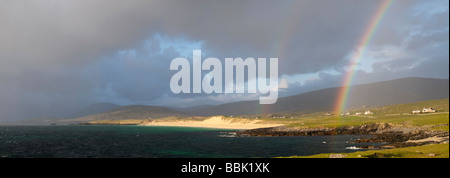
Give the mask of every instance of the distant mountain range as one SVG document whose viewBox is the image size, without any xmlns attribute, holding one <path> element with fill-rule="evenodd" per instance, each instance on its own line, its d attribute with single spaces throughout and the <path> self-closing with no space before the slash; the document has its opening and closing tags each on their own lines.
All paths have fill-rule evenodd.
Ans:
<svg viewBox="0 0 450 178">
<path fill-rule="evenodd" d="M 110 103 L 95 103 L 77 112 L 73 115 L 70 117 L 74 118 L 81 117 L 104 112 L 111 111 L 120 107 L 122 106 Z"/>
<path fill-rule="evenodd" d="M 134 119 L 138 120 L 155 119 L 172 116 L 177 117 L 188 117 L 192 116 L 191 114 L 179 111 L 174 110 L 166 107 L 157 106 L 135 105 L 129 105 L 125 106 L 119 107 L 110 111 L 94 114 L 86 116 L 73 119 L 69 119 L 72 121 L 78 121 L 82 122 L 100 120 L 119 120 Z"/>
<path fill-rule="evenodd" d="M 230 103 L 219 105 L 205 105 L 189 108 L 179 109 L 157 106 L 135 105 L 121 106 L 105 103 L 94 105 L 85 110 L 84 114 L 89 113 L 96 113 L 94 114 L 73 119 L 79 121 L 108 120 L 137 119 L 154 119 L 171 116 L 180 117 L 200 116 L 221 115 L 239 115 L 266 114 L 284 112 L 296 112 L 307 113 L 323 111 L 332 111 L 340 87 L 334 87 L 281 98 L 274 104 L 270 105 L 260 105 L 258 101 L 246 101 Z M 449 79 L 417 78 L 403 78 L 394 80 L 352 86 L 349 96 L 347 106 L 350 108 L 366 106 L 380 106 L 416 102 L 428 100 L 449 98 Z"/>
<path fill-rule="evenodd" d="M 428 100 L 447 98 L 449 97 L 449 79 L 417 78 L 404 78 L 393 80 L 352 86 L 350 92 L 347 104 L 348 108 L 367 106 L 380 106 L 396 104 L 409 103 Z M 334 106 L 337 95 L 341 87 L 335 87 L 308 92 L 292 96 L 281 98 L 273 105 L 260 105 L 258 101 L 246 101 L 231 103 L 191 110 L 187 112 L 203 115 L 238 115 L 265 114 L 283 112 L 301 112 L 306 113 L 322 111 L 332 111 Z"/>
</svg>

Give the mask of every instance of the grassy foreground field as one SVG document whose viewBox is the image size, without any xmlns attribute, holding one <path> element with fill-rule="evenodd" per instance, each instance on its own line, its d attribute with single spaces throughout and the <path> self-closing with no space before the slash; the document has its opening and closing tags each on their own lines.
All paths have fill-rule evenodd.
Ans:
<svg viewBox="0 0 450 178">
<path fill-rule="evenodd" d="M 288 158 L 337 158 L 335 157 L 344 158 L 449 158 L 449 144 L 447 143 L 445 144 L 440 144 L 428 145 L 413 147 L 399 148 L 383 150 L 360 151 L 352 153 L 332 153 L 320 154 L 309 156 L 292 156 Z"/>
</svg>

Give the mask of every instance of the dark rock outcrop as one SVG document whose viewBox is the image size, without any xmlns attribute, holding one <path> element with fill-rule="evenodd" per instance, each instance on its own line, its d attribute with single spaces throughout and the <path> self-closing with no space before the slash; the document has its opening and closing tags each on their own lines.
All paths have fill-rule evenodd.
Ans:
<svg viewBox="0 0 450 178">
<path fill-rule="evenodd" d="M 419 129 L 413 129 L 397 128 L 389 123 L 370 123 L 362 125 L 331 128 L 317 128 L 299 129 L 284 127 L 276 127 L 245 130 L 236 132 L 236 136 L 312 136 L 335 135 L 374 135 L 374 137 L 356 140 L 355 143 L 386 143 L 386 144 L 375 148 L 371 146 L 361 146 L 361 148 L 368 149 L 384 149 L 417 146 L 444 142 L 448 142 L 449 132 L 436 131 Z M 409 142 L 412 140 L 419 140 L 431 137 L 439 137 L 446 138 L 441 141 L 431 141 Z"/>
<path fill-rule="evenodd" d="M 309 136 L 332 135 L 347 135 L 356 134 L 354 135 L 361 134 L 374 134 L 381 131 L 392 127 L 392 124 L 386 123 L 368 123 L 370 124 L 365 124 L 358 126 L 352 126 L 332 128 L 325 128 L 299 129 L 284 127 L 276 127 L 245 130 L 237 132 L 236 136 Z"/>
</svg>

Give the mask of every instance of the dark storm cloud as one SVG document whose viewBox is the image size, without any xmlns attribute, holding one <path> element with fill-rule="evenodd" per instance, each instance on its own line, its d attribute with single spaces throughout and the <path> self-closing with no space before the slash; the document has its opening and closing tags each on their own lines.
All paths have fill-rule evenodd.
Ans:
<svg viewBox="0 0 450 178">
<path fill-rule="evenodd" d="M 80 108 L 92 102 L 113 102 L 117 104 L 146 104 L 186 106 L 196 104 L 233 101 L 254 96 L 223 95 L 211 96 L 173 95 L 169 89 L 169 81 L 173 71 L 169 70 L 170 61 L 190 50 L 189 43 L 201 43 L 203 57 L 217 57 L 221 59 L 228 57 L 279 57 L 279 76 L 314 73 L 319 73 L 318 79 L 301 84 L 290 81 L 292 85 L 285 92 L 290 94 L 338 85 L 349 56 L 356 46 L 379 5 L 379 1 L 332 0 L 272 1 L 222 1 L 214 2 L 206 0 L 176 1 L 66 0 L 23 1 L 9 0 L 0 0 L 0 119 L 48 116 L 52 112 Z M 448 77 L 448 68 L 440 64 L 448 64 L 448 1 L 409 1 L 394 1 L 377 30 L 368 53 L 373 59 L 361 62 L 366 66 L 372 66 L 372 72 L 360 67 L 361 76 L 358 82 L 369 82 L 403 76 Z M 188 46 L 173 45 L 178 39 L 183 39 Z M 323 70 L 335 70 L 338 74 L 328 74 Z M 165 39 L 157 39 L 158 34 Z"/>
</svg>

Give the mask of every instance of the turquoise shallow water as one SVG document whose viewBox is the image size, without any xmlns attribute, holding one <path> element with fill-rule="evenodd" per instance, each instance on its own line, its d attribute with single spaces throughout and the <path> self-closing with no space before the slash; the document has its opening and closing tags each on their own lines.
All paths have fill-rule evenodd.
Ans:
<svg viewBox="0 0 450 178">
<path fill-rule="evenodd" d="M 308 155 L 331 152 L 350 152 L 357 151 L 347 148 L 359 145 L 350 141 L 367 136 L 361 135 L 321 136 L 307 137 L 235 137 L 226 130 L 202 128 L 174 127 L 134 126 L 72 125 L 71 125 L 69 126 L 0 126 L 0 157 L 7 157 L 77 157 L 123 157 L 174 158 L 224 158 L 269 157 L 299 155 Z"/>
</svg>

